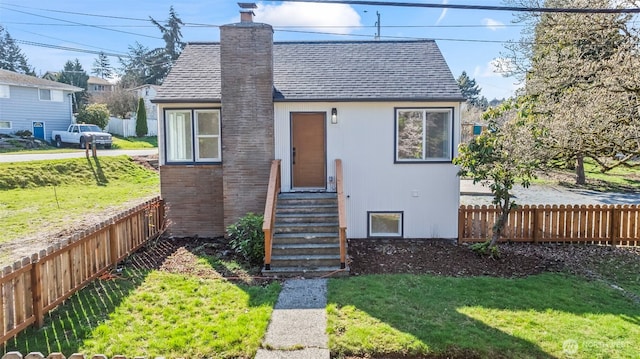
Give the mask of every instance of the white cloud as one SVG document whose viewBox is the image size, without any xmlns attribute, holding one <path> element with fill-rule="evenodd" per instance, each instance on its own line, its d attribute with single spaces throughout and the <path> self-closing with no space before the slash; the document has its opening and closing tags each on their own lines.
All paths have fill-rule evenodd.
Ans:
<svg viewBox="0 0 640 359">
<path fill-rule="evenodd" d="M 289 2 L 276 5 L 266 5 L 260 2 L 255 12 L 255 21 L 269 24 L 273 26 L 305 26 L 318 27 L 310 29 L 345 34 L 352 32 L 354 28 L 340 28 L 322 29 L 323 26 L 360 26 L 360 15 L 351 6 L 342 4 L 312 3 L 293 3 Z"/>
<path fill-rule="evenodd" d="M 505 28 L 505 24 L 501 22 L 490 18 L 485 18 L 481 20 L 483 24 L 484 25 L 488 28 L 494 31 Z"/>
<path fill-rule="evenodd" d="M 438 25 L 445 17 L 447 13 L 448 9 L 446 8 L 444 8 L 441 13 L 439 17 L 436 22 L 436 25 Z M 442 4 L 447 4 L 448 2 L 448 0 L 443 0 Z"/>
</svg>

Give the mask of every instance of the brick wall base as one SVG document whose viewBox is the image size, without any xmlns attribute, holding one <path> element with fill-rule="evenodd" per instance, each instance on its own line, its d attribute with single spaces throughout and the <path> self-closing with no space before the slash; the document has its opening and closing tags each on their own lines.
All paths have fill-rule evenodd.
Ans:
<svg viewBox="0 0 640 359">
<path fill-rule="evenodd" d="M 187 237 L 196 236 L 212 238 L 224 235 L 225 231 L 224 226 L 222 165 L 185 166 L 181 165 L 177 166 L 165 165 L 160 167 L 161 193 L 167 207 L 168 234 L 178 237 Z"/>
</svg>

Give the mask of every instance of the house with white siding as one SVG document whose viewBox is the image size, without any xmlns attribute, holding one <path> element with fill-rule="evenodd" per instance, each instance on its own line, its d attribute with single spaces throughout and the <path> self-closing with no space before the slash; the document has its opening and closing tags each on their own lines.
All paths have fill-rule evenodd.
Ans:
<svg viewBox="0 0 640 359">
<path fill-rule="evenodd" d="M 176 236 L 222 237 L 225 227 L 248 212 L 264 213 L 271 170 L 277 168 L 277 195 L 272 242 L 268 243 L 265 258 L 265 275 L 277 269 L 298 274 L 297 268 L 330 270 L 346 261 L 328 248 L 337 244 L 338 216 L 334 211 L 336 193 L 343 195 L 346 238 L 456 238 L 459 201 L 459 181 L 456 167 L 452 163 L 460 136 L 460 107 L 464 99 L 454 78 L 434 41 L 351 41 L 273 42 L 272 26 L 253 22 L 251 12 L 243 10 L 241 23 L 221 26 L 220 43 L 188 43 L 153 101 L 158 104 L 161 192 L 167 204 L 171 233 Z M 300 251 L 306 245 L 314 246 L 313 253 Z M 302 209 L 305 203 L 313 203 L 314 209 Z"/>
<path fill-rule="evenodd" d="M 72 105 L 72 94 L 84 90 L 79 87 L 0 69 L 0 133 L 10 134 L 22 130 L 28 130 L 32 132 L 33 136 L 50 142 L 52 130 L 66 130 L 69 124 L 73 122 Z"/>
</svg>

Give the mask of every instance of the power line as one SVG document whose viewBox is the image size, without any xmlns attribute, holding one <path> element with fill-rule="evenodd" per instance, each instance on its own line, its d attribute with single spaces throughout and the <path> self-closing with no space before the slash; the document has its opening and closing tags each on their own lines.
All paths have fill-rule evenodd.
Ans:
<svg viewBox="0 0 640 359">
<path fill-rule="evenodd" d="M 129 57 L 129 55 L 120 53 L 115 53 L 102 51 L 83 49 L 57 45 L 47 44 L 36 42 L 24 40 L 14 39 L 15 42 L 26 45 L 56 49 L 68 51 L 84 53 L 95 54 L 99 55 L 101 53 L 108 56 L 119 57 Z"/>
<path fill-rule="evenodd" d="M 132 32 L 121 30 L 112 29 L 104 27 L 76 22 L 68 20 L 60 19 L 43 15 L 36 14 L 23 11 L 4 7 L 5 6 L 0 6 L 0 8 L 7 10 L 25 14 L 33 16 L 45 18 L 49 19 L 68 23 L 73 24 L 100 29 L 110 31 L 129 34 L 139 36 L 151 38 L 156 39 L 163 39 L 158 37 L 147 35 Z"/>
<path fill-rule="evenodd" d="M 111 52 L 116 53 L 117 51 L 94 46 L 63 39 L 58 38 L 29 31 L 25 30 L 18 30 L 20 31 L 28 33 L 35 35 L 44 37 L 52 39 L 70 43 L 87 47 L 98 49 L 102 51 L 103 52 Z"/>
<path fill-rule="evenodd" d="M 371 1 L 365 0 L 361 1 L 351 0 L 338 0 L 334 1 L 318 0 L 264 0 L 272 2 L 276 1 L 283 2 L 302 2 L 311 3 L 334 4 L 359 5 L 379 6 L 402 7 L 427 8 L 449 9 L 499 11 L 520 12 L 558 13 L 584 13 L 591 14 L 595 13 L 608 14 L 636 13 L 640 13 L 640 8 L 561 8 L 539 7 L 525 7 L 503 6 L 473 5 L 449 4 L 444 3 L 440 4 L 400 2 L 378 1 Z"/>
</svg>

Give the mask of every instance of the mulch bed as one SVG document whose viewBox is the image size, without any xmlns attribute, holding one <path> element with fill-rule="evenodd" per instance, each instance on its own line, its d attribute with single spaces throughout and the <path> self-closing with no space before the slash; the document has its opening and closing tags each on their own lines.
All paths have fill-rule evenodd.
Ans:
<svg viewBox="0 0 640 359">
<path fill-rule="evenodd" d="M 349 239 L 348 244 L 348 259 L 351 275 L 386 274 L 396 273 L 423 274 L 462 277 L 466 276 L 523 277 L 548 272 L 566 271 L 589 276 L 594 265 L 604 262 L 614 257 L 628 261 L 640 261 L 640 248 L 613 248 L 605 246 L 586 245 L 503 243 L 499 245 L 501 256 L 497 259 L 480 256 L 469 249 L 467 244 L 457 244 L 451 241 L 427 239 L 422 240 L 408 239 Z M 195 262 L 202 255 L 242 261 L 233 251 L 224 238 L 207 239 L 203 238 L 163 238 L 140 250 L 131 260 L 138 267 L 163 270 L 176 273 L 193 274 L 205 277 L 215 276 L 233 279 L 250 276 L 260 279 L 260 267 L 254 267 L 242 273 L 222 267 L 216 268 L 214 273 L 196 267 Z"/>
</svg>

